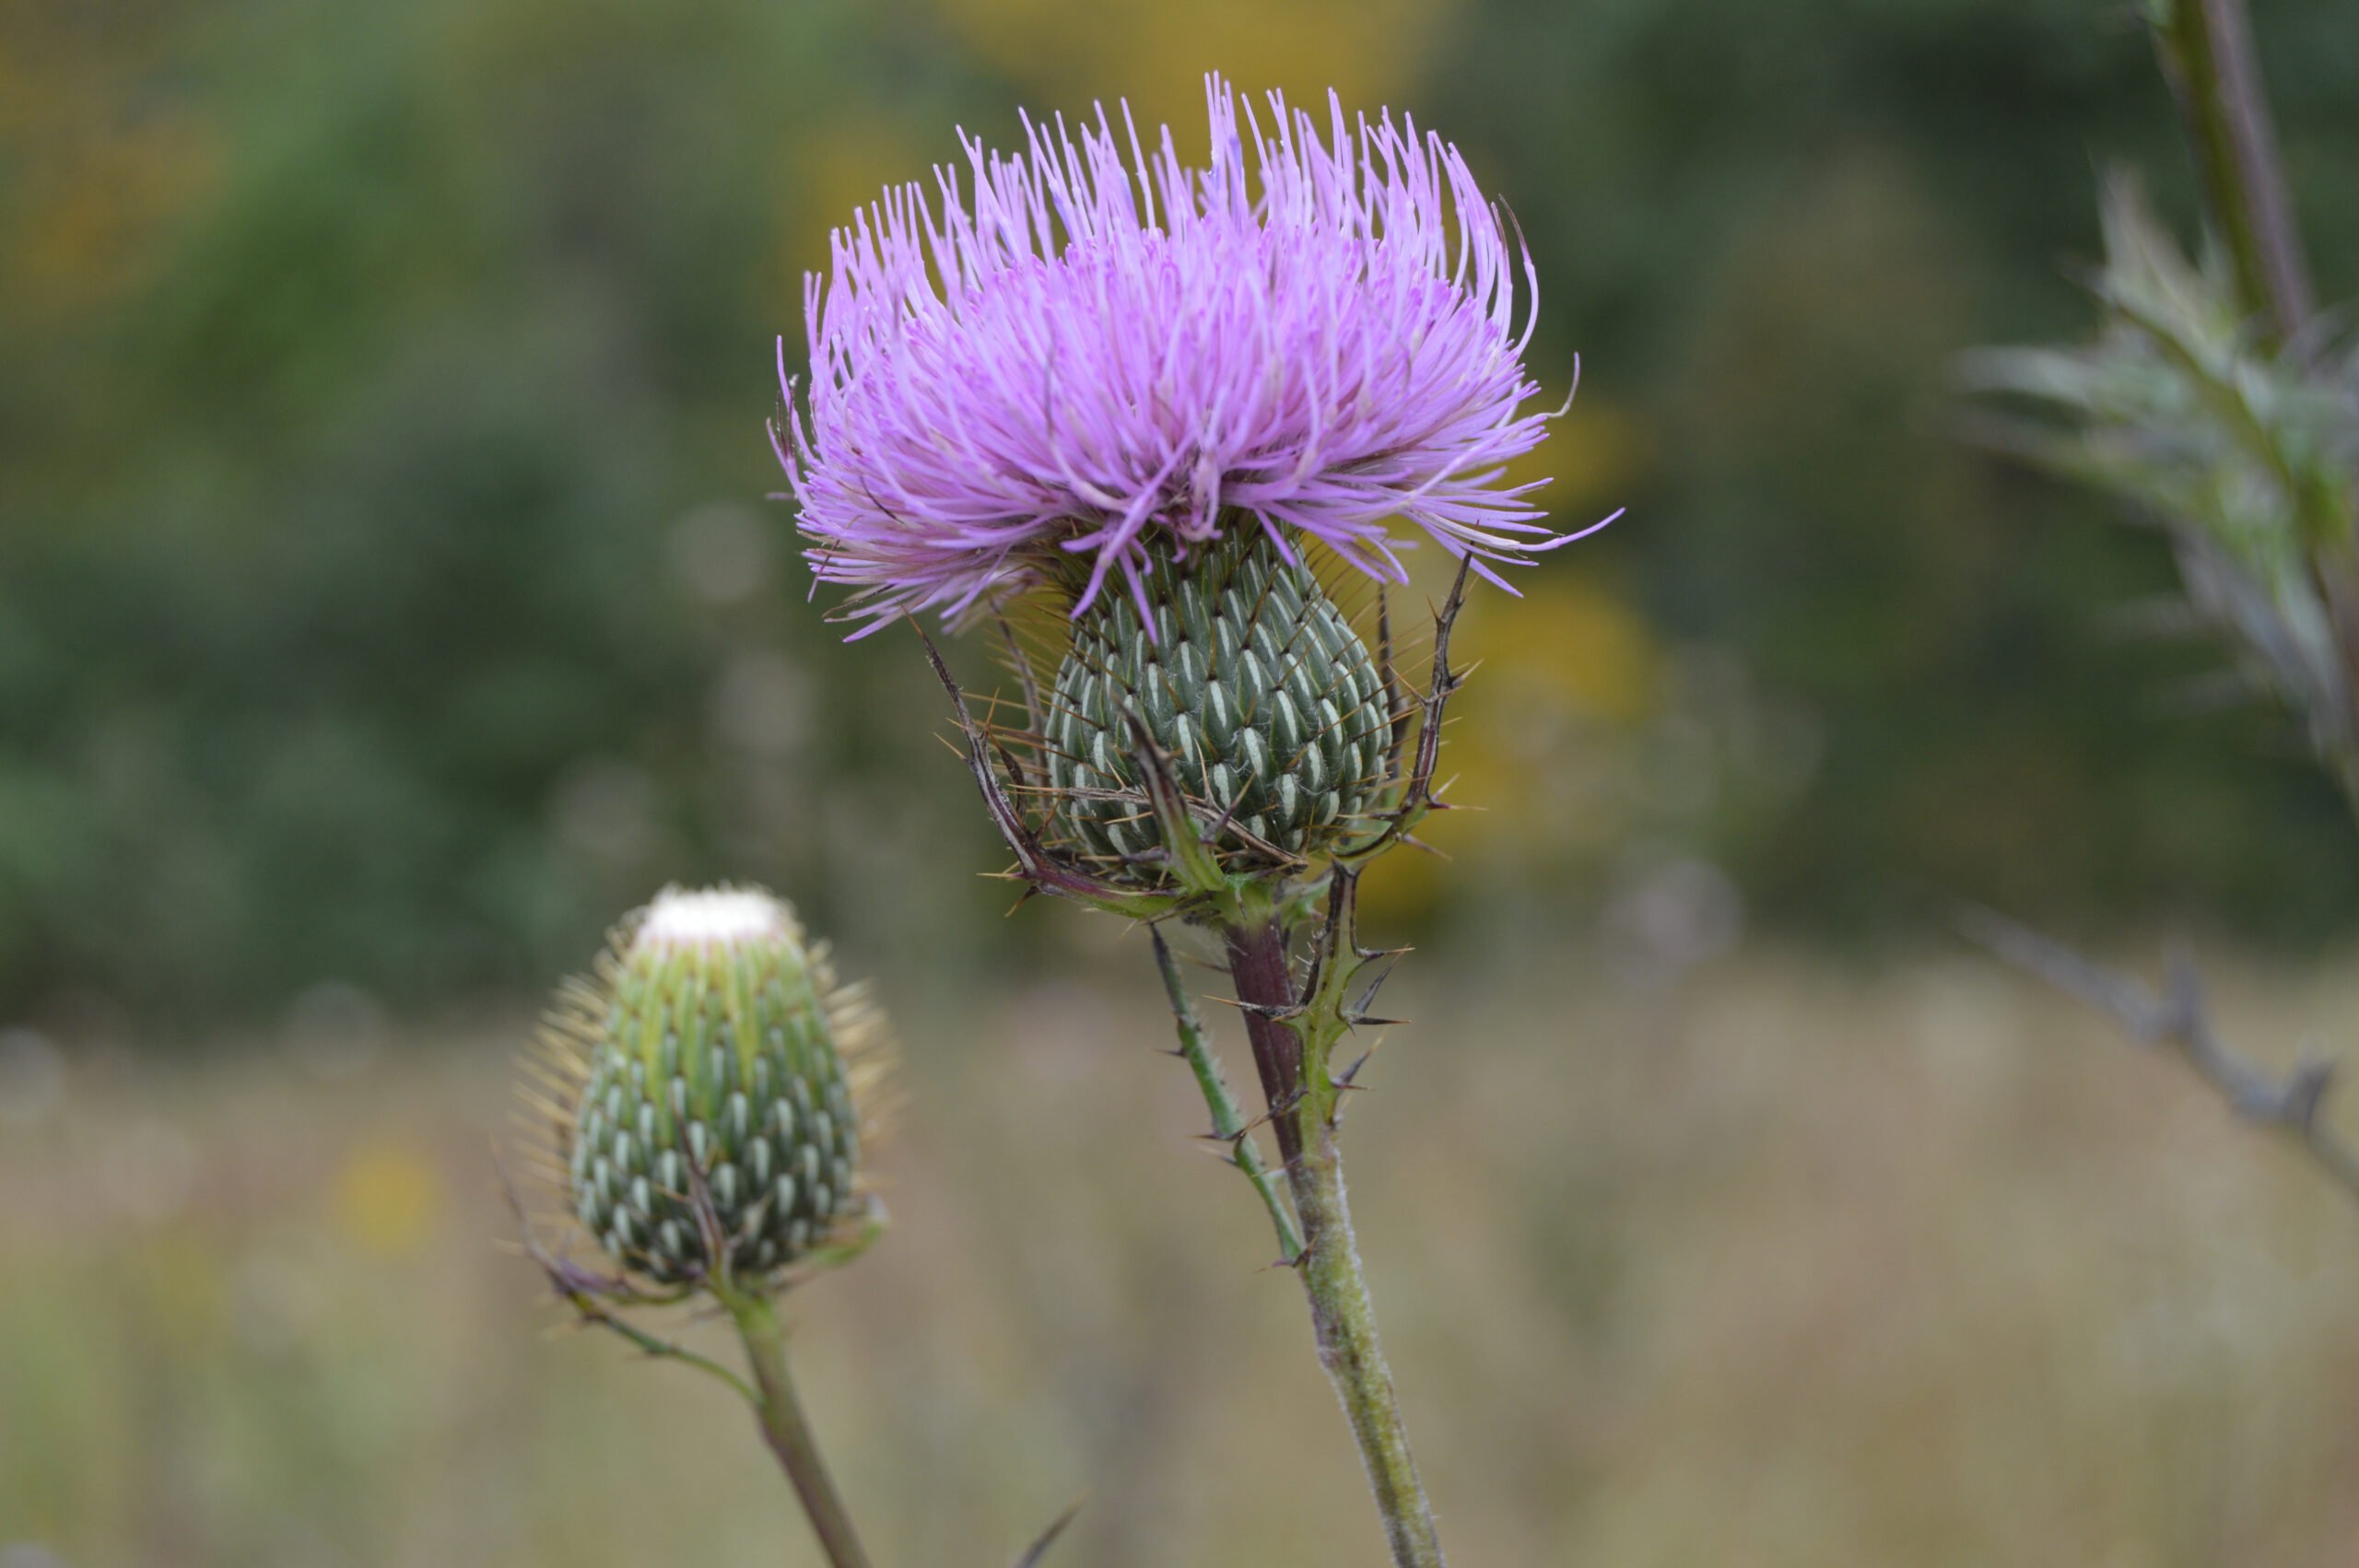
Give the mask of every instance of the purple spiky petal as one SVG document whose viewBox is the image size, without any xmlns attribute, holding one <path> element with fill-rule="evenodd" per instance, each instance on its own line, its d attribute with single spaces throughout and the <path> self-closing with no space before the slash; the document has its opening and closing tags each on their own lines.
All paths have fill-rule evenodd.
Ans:
<svg viewBox="0 0 2359 1568">
<path fill-rule="evenodd" d="M 904 611 L 964 612 L 1043 579 L 1078 581 L 1085 609 L 1117 569 L 1135 599 L 1156 544 L 1189 549 L 1242 527 L 1317 538 L 1371 577 L 1402 579 L 1397 518 L 1483 570 L 1560 544 L 1529 497 L 1542 481 L 1506 483 L 1503 466 L 1539 444 L 1548 419 L 1521 358 L 1532 328 L 1529 262 L 1453 147 L 1410 122 L 1348 120 L 1332 93 L 1327 130 L 1273 93 L 1267 125 L 1216 76 L 1206 83 L 1213 155 L 1204 168 L 1183 165 L 1168 127 L 1150 156 L 1125 114 L 1121 140 L 1104 113 L 1075 135 L 1027 120 L 1026 151 L 1003 156 L 962 135 L 968 170 L 937 169 L 938 202 L 914 183 L 893 190 L 833 235 L 830 273 L 806 277 L 805 311 L 813 372 L 805 408 L 788 383 L 784 429 L 773 429 L 817 579 L 851 589 L 846 613 L 873 628 Z M 1519 327 L 1517 273 L 1528 282 Z"/>
</svg>

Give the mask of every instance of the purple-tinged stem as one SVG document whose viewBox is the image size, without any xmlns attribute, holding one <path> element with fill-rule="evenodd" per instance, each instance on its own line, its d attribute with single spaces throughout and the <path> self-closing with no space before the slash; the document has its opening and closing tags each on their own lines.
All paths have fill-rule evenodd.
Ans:
<svg viewBox="0 0 2359 1568">
<path fill-rule="evenodd" d="M 2248 308 L 2269 316 L 2278 340 L 2295 345 L 2315 310 L 2306 261 L 2292 213 L 2270 110 L 2256 57 L 2245 0 L 2171 0 L 2157 17 L 2158 45 L 2184 122 L 2212 216 L 2229 251 Z"/>
</svg>

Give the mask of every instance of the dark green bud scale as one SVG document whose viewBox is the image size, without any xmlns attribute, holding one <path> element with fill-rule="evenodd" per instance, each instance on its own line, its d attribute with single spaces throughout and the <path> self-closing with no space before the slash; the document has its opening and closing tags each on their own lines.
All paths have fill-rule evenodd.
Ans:
<svg viewBox="0 0 2359 1568">
<path fill-rule="evenodd" d="M 1056 675 L 1045 728 L 1055 823 L 1078 854 L 1115 862 L 1145 854 L 1161 837 L 1143 791 L 1125 709 L 1138 713 L 1207 825 L 1226 813 L 1231 825 L 1215 848 L 1234 870 L 1274 869 L 1288 860 L 1312 858 L 1369 827 L 1367 814 L 1382 803 L 1393 730 L 1382 678 L 1366 645 L 1314 576 L 1257 532 L 1226 539 L 1182 562 L 1158 560 L 1144 583 L 1156 623 L 1152 638 L 1133 598 L 1113 584 L 1074 626 L 1074 641 Z M 1148 885 L 1163 880 L 1153 865 L 1135 865 L 1129 873 Z"/>
<path fill-rule="evenodd" d="M 662 1284 L 689 1283 L 710 1273 L 707 1228 L 717 1229 L 735 1276 L 758 1280 L 792 1264 L 829 1240 L 840 1222 L 857 1210 L 858 1118 L 829 1008 L 829 981 L 786 906 L 763 893 L 666 891 L 646 910 L 605 977 L 604 1020 L 591 1020 L 586 1078 L 566 1152 L 574 1214 L 617 1261 Z M 699 1187 L 710 1213 L 699 1217 Z"/>
</svg>

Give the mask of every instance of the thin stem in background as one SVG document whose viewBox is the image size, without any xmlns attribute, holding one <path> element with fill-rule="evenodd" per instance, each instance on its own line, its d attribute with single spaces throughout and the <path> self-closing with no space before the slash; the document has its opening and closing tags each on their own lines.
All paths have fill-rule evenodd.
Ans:
<svg viewBox="0 0 2359 1568">
<path fill-rule="evenodd" d="M 2215 227 L 2228 249 L 2248 309 L 2270 318 L 2281 344 L 2298 345 L 2316 310 L 2307 263 L 2292 212 L 2271 116 L 2259 73 L 2245 0 L 2165 0 L 2156 18 L 2157 41 L 2165 75 L 2173 88 Z"/>
<path fill-rule="evenodd" d="M 795 1489 L 831 1568 L 870 1568 L 870 1562 L 855 1533 L 847 1510 L 826 1469 L 787 1368 L 784 1330 L 769 1300 L 763 1295 L 733 1292 L 720 1297 L 734 1319 L 745 1345 L 757 1394 L 755 1409 L 761 1433 Z"/>
<path fill-rule="evenodd" d="M 2173 1046 L 2194 1071 L 2224 1096 L 2238 1117 L 2294 1137 L 2351 1197 L 2359 1200 L 2359 1150 L 2340 1136 L 2322 1112 L 2334 1076 L 2334 1063 L 2306 1059 L 2281 1078 L 2272 1076 L 2229 1047 L 2210 1015 L 2203 986 L 2191 962 L 2174 956 L 2164 990 L 2158 992 L 2132 977 L 2105 967 L 2019 924 L 1985 910 L 1970 909 L 1959 918 L 1964 933 L 1996 954 L 2113 1018 L 2140 1044 Z"/>
<path fill-rule="evenodd" d="M 1343 1088 L 1330 1078 L 1323 1055 L 1307 1060 L 1302 1032 L 1286 1021 L 1302 1011 L 1288 961 L 1286 932 L 1275 919 L 1230 927 L 1224 930 L 1231 968 L 1305 1238 L 1297 1265 L 1310 1306 L 1320 1362 L 1334 1387 L 1357 1442 L 1396 1568 L 1446 1568 L 1434 1518 L 1414 1467 L 1391 1372 L 1383 1353 L 1350 1218 L 1333 1114 Z"/>
<path fill-rule="evenodd" d="M 1151 928 L 1149 933 L 1180 1042 L 1179 1053 L 1190 1065 L 1211 1116 L 1214 1138 L 1227 1147 L 1230 1162 L 1248 1176 L 1268 1211 L 1285 1263 L 1292 1264 L 1302 1255 L 1304 1245 L 1299 1228 L 1274 1176 L 1268 1168 L 1244 1118 L 1227 1087 L 1219 1064 L 1189 995 L 1178 961 L 1158 929 Z"/>
</svg>

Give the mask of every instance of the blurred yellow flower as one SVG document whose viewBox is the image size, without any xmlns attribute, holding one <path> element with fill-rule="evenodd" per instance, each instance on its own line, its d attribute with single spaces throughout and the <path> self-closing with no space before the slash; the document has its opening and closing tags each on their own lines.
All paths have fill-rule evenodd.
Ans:
<svg viewBox="0 0 2359 1568">
<path fill-rule="evenodd" d="M 1661 653 L 1653 636 L 1634 609 L 1595 579 L 1557 562 L 1516 578 L 1522 598 L 1486 591 L 1472 598 L 1453 638 L 1453 661 L 1461 670 L 1481 665 L 1453 705 L 1439 768 L 1444 799 L 1465 809 L 1437 814 L 1420 828 L 1418 837 L 1447 855 L 1515 854 L 1527 862 L 1570 859 L 1610 844 L 1620 822 L 1599 745 L 1635 729 L 1656 709 Z M 1411 918 L 1427 913 L 1444 886 L 1438 857 L 1410 849 L 1387 856 L 1363 884 L 1366 907 L 1381 915 Z M 1426 674 L 1414 641 L 1403 654 L 1407 673 L 1422 684 Z"/>
<path fill-rule="evenodd" d="M 364 1251 L 381 1258 L 397 1258 L 416 1252 L 430 1233 L 446 1201 L 443 1182 L 435 1165 L 415 1148 L 382 1141 L 360 1145 L 346 1158 L 333 1185 L 333 1219 L 341 1236 Z"/>
<path fill-rule="evenodd" d="M 75 7 L 0 8 L 0 165 L 15 165 L 0 215 L 0 295 L 12 317 L 51 329 L 97 310 L 146 279 L 169 225 L 217 184 L 220 160 L 213 129 L 154 87 L 154 38 L 141 26 L 89 28 L 74 21 Z"/>
<path fill-rule="evenodd" d="M 1591 578 L 1574 575 L 1559 563 L 1517 578 L 1523 597 L 1487 594 L 1472 604 L 1452 644 L 1460 663 L 1482 662 L 1481 677 L 1495 689 L 1484 694 L 1469 684 L 1469 707 L 1481 708 L 1485 730 L 1501 733 L 1524 727 L 1537 706 L 1557 714 L 1627 725 L 1644 717 L 1653 706 L 1658 657 L 1651 633 L 1633 610 Z"/>
<path fill-rule="evenodd" d="M 945 134 L 938 145 L 921 145 L 902 122 L 886 114 L 849 112 L 822 119 L 784 148 L 780 181 L 791 192 L 778 271 L 771 281 L 773 318 L 790 340 L 790 361 L 799 364 L 802 352 L 803 275 L 806 271 L 826 269 L 830 230 L 850 222 L 854 212 L 875 201 L 886 188 L 919 181 L 933 195 L 929 171 L 934 164 L 953 161 L 958 149 Z"/>
<path fill-rule="evenodd" d="M 1217 68 L 1249 93 L 1281 88 L 1296 101 L 1316 104 L 1332 87 L 1351 110 L 1373 110 L 1411 84 L 1451 5 L 1449 0 L 1196 0 L 1191 4 L 1107 4 L 1102 0 L 934 0 L 935 8 L 960 40 L 994 67 L 1038 96 L 1029 106 L 1037 111 L 1079 111 L 1097 101 L 1127 99 L 1143 126 L 1202 124 L 1203 77 Z"/>
<path fill-rule="evenodd" d="M 1552 425 L 1547 441 L 1509 466 L 1510 483 L 1549 475 L 1551 482 L 1539 497 L 1560 529 L 1577 529 L 1625 502 L 1636 482 L 1652 462 L 1654 446 L 1649 427 L 1599 393 L 1582 392 L 1567 416 Z M 1545 315 L 1550 303 L 1543 298 L 1541 308 Z"/>
<path fill-rule="evenodd" d="M 1333 88 L 1350 111 L 1375 110 L 1406 89 L 1453 0 L 1199 0 L 1190 6 L 1094 4 L 1082 0 L 932 0 L 953 36 L 1015 85 L 1035 115 L 1078 114 L 1128 101 L 1145 136 L 1158 124 L 1172 123 L 1184 150 L 1202 135 L 1204 75 L 1225 70 L 1250 95 L 1281 88 L 1295 101 L 1316 105 Z M 890 185 L 928 179 L 933 165 L 959 161 L 958 148 L 947 135 L 924 143 L 888 112 L 830 118 L 783 150 L 792 191 L 775 302 L 780 322 L 800 322 L 802 273 L 826 264 L 827 233 Z"/>
</svg>

